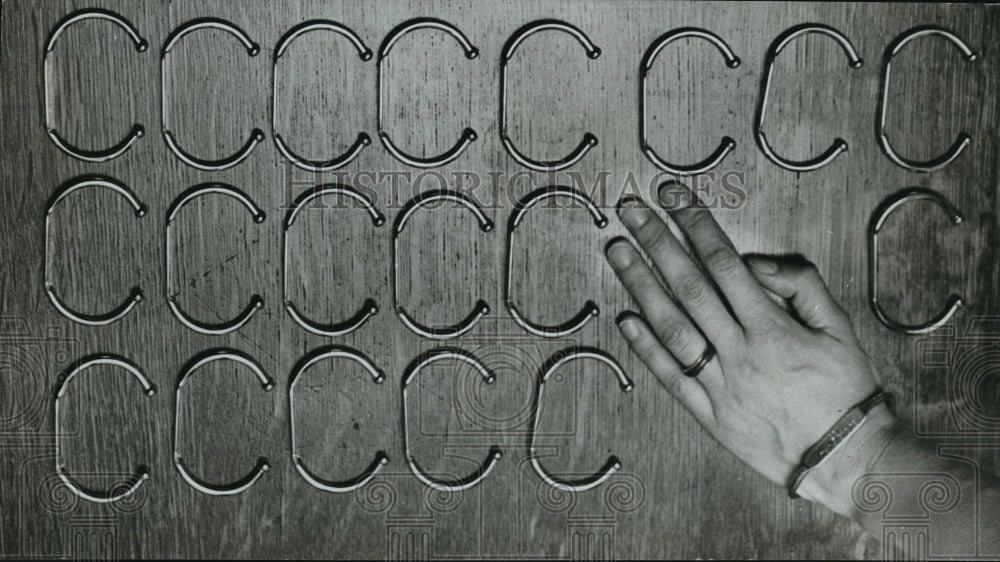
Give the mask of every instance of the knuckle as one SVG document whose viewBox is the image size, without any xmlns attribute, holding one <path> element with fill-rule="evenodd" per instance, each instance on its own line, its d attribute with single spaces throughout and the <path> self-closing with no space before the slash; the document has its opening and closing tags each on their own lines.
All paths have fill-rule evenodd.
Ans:
<svg viewBox="0 0 1000 562">
<path fill-rule="evenodd" d="M 733 272 L 742 266 L 742 261 L 735 251 L 725 246 L 721 246 L 706 253 L 704 260 L 706 267 L 711 271 L 718 274 L 728 274 Z"/>
<path fill-rule="evenodd" d="M 707 300 L 709 288 L 706 281 L 698 273 L 687 273 L 678 280 L 675 290 L 678 298 L 683 302 L 696 305 L 702 304 Z"/>
<path fill-rule="evenodd" d="M 638 298 L 645 296 L 655 295 L 655 291 L 662 291 L 658 283 L 651 275 L 645 274 L 642 270 L 637 268 L 637 270 L 630 273 L 632 291 L 635 297 Z"/>
<path fill-rule="evenodd" d="M 706 221 L 710 221 L 714 220 L 711 215 L 711 214 L 707 209 L 694 207 L 690 211 L 686 216 L 686 223 L 689 228 L 696 229 L 705 225 Z"/>
<path fill-rule="evenodd" d="M 663 247 L 667 241 L 666 236 L 673 236 L 660 224 L 650 221 L 639 232 L 637 237 L 642 245 L 648 250 L 655 250 Z"/>
<path fill-rule="evenodd" d="M 680 322 L 668 320 L 660 323 L 658 333 L 664 345 L 669 349 L 673 351 L 679 351 L 687 348 L 691 338 L 691 334 L 685 325 Z"/>
</svg>

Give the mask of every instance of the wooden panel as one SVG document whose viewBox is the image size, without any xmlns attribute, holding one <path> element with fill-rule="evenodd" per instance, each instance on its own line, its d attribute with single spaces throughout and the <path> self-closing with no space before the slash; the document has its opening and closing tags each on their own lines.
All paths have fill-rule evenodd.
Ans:
<svg viewBox="0 0 1000 562">
<path fill-rule="evenodd" d="M 222 2 L 98 2 L 134 23 L 151 47 L 137 54 L 123 32 L 108 22 L 81 22 L 62 35 L 53 53 L 54 122 L 67 139 L 89 149 L 112 145 L 135 123 L 145 124 L 147 135 L 120 158 L 94 165 L 67 157 L 45 135 L 43 55 L 49 31 L 81 3 L 3 1 L 0 28 L 0 232 L 4 367 L 0 381 L 0 497 L 0 554 L 12 556 L 302 557 L 479 556 L 757 557 L 774 558 L 871 556 L 870 540 L 849 522 L 808 504 L 793 501 L 714 442 L 629 353 L 614 326 L 615 315 L 634 306 L 602 258 L 604 244 L 625 232 L 612 207 L 626 191 L 649 197 L 661 177 L 638 143 L 638 67 L 647 46 L 669 29 L 694 25 L 719 33 L 743 61 L 731 70 L 707 43 L 683 40 L 662 51 L 650 76 L 650 141 L 671 162 L 700 161 L 728 134 L 739 146 L 704 183 L 710 194 L 733 196 L 738 208 L 715 213 L 742 252 L 801 253 L 814 260 L 849 313 L 903 416 L 955 443 L 996 436 L 953 428 L 945 379 L 928 376 L 915 338 L 892 333 L 877 322 L 867 305 L 866 225 L 879 202 L 906 186 L 938 189 L 967 214 L 963 225 L 954 228 L 930 205 L 915 204 L 895 215 L 885 233 L 885 307 L 900 320 L 919 321 L 935 313 L 949 290 L 967 296 L 968 304 L 946 329 L 963 335 L 971 319 L 997 315 L 997 110 L 998 10 L 982 6 L 519 1 L 505 4 L 442 0 L 368 4 L 303 0 L 274 5 Z M 413 358 L 439 345 L 407 331 L 392 309 L 392 225 L 403 205 L 418 193 L 439 188 L 440 179 L 478 201 L 497 228 L 483 234 L 467 209 L 449 206 L 419 211 L 400 237 L 402 300 L 414 316 L 427 323 L 451 324 L 483 298 L 493 310 L 472 332 L 448 344 L 475 353 L 498 377 L 490 387 L 457 362 L 430 367 L 407 392 L 413 453 L 428 470 L 464 476 L 497 444 L 505 455 L 481 485 L 455 496 L 428 491 L 406 468 L 402 427 L 402 375 Z M 362 130 L 376 140 L 339 173 L 313 174 L 284 163 L 271 140 L 271 87 L 273 47 L 291 26 L 316 17 L 334 19 L 352 28 L 374 52 L 394 26 L 418 15 L 442 18 L 459 27 L 481 53 L 471 61 L 445 32 L 424 29 L 401 39 L 386 62 L 385 124 L 395 143 L 414 155 L 438 155 L 471 126 L 479 137 L 458 159 L 425 175 L 394 160 L 376 138 L 376 61 L 362 62 L 344 37 L 319 33 L 300 37 L 281 61 L 277 129 L 296 151 L 318 161 L 345 150 Z M 570 364 L 546 394 L 540 443 L 552 471 L 589 473 L 613 453 L 623 459 L 623 471 L 597 490 L 570 496 L 541 483 L 528 462 L 526 432 L 535 382 L 547 357 L 567 345 L 597 346 L 617 358 L 637 384 L 632 394 L 619 393 L 609 369 L 590 361 Z M 66 468 L 97 488 L 145 463 L 153 477 L 125 504 L 108 506 L 78 500 L 54 477 L 52 392 L 69 362 L 102 351 L 135 360 L 160 389 L 148 400 L 120 369 L 98 368 L 73 383 L 63 436 Z M 575 186 L 591 193 L 612 222 L 599 230 L 578 205 L 534 209 L 518 230 L 513 290 L 519 308 L 541 323 L 560 323 L 592 298 L 603 312 L 578 332 L 552 341 L 529 336 L 502 306 L 507 223 L 514 201 L 549 183 Z M 370 193 L 389 223 L 375 228 L 361 209 L 338 206 L 307 210 L 290 234 L 289 297 L 316 319 L 346 319 L 369 297 L 381 312 L 357 332 L 335 339 L 310 334 L 294 323 L 282 306 L 282 224 L 290 202 L 312 184 L 346 182 Z M 933 157 L 963 130 L 975 140 L 955 164 L 935 174 L 915 174 L 894 165 L 877 147 L 875 132 L 882 54 L 892 38 L 921 23 L 946 26 L 983 55 L 969 65 L 943 40 L 918 40 L 896 58 L 889 127 L 897 150 L 913 158 Z M 139 285 L 147 298 L 121 321 L 104 327 L 82 327 L 59 314 L 46 298 L 43 278 L 45 206 L 59 185 L 84 174 L 110 175 L 131 187 L 151 212 L 138 220 L 118 196 L 97 190 L 75 192 L 54 218 L 55 279 L 69 303 L 84 311 L 105 311 Z M 782 31 L 806 21 L 833 25 L 849 37 L 867 63 L 854 71 L 830 38 L 806 36 L 783 52 L 775 72 L 766 129 L 775 150 L 789 158 L 811 158 L 841 136 L 851 149 L 818 172 L 791 173 L 768 161 L 754 143 L 753 124 L 766 48 Z M 370 357 L 389 377 L 381 387 L 344 360 L 316 365 L 297 389 L 297 437 L 311 467 L 331 480 L 355 474 L 383 449 L 392 460 L 374 482 L 356 493 L 330 494 L 312 488 L 298 475 L 290 458 L 288 374 L 305 353 L 329 343 L 352 346 Z M 168 206 L 187 188 L 210 180 L 236 185 L 267 212 L 257 225 L 237 202 L 219 197 L 194 201 L 177 221 L 177 300 L 196 317 L 213 322 L 228 319 L 258 293 L 266 304 L 244 328 L 224 336 L 198 335 L 180 324 L 167 307 L 164 233 Z M 265 393 L 247 368 L 213 364 L 186 386 L 180 451 L 195 472 L 216 483 L 244 475 L 260 455 L 269 457 L 272 469 L 247 492 L 228 498 L 207 497 L 185 484 L 173 465 L 174 397 L 178 374 L 190 357 L 217 346 L 249 353 L 278 384 Z M 603 52 L 592 61 L 568 34 L 548 32 L 528 38 L 509 63 L 509 135 L 523 152 L 540 159 L 561 159 L 590 131 L 600 143 L 575 166 L 555 174 L 526 173 L 501 146 L 498 120 L 500 51 L 508 37 L 528 21 L 553 17 L 577 25 Z M 169 110 L 179 143 L 194 154 L 213 159 L 236 151 L 256 126 L 267 136 L 243 164 L 218 173 L 193 170 L 171 155 L 160 133 L 160 51 L 171 30 L 197 17 L 221 17 L 245 30 L 262 51 L 250 58 L 233 37 L 214 29 L 190 34 L 170 54 Z M 996 448 L 978 450 L 984 468 L 997 463 Z"/>
</svg>

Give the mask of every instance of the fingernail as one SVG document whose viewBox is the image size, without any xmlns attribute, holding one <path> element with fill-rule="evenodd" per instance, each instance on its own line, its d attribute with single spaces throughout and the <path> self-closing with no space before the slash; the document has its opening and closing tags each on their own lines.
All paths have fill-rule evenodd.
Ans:
<svg viewBox="0 0 1000 562">
<path fill-rule="evenodd" d="M 617 269 L 625 269 L 632 263 L 633 257 L 633 252 L 628 243 L 624 242 L 619 242 L 612 244 L 607 253 L 608 258 L 613 267 Z"/>
<path fill-rule="evenodd" d="M 639 335 L 639 328 L 636 320 L 632 318 L 626 318 L 619 323 L 618 326 L 624 337 L 629 340 L 635 340 Z"/>
<path fill-rule="evenodd" d="M 631 194 L 625 194 L 620 200 L 616 206 L 616 208 L 620 211 L 623 209 L 630 207 L 637 207 L 644 206 L 643 201 L 638 196 Z"/>
<path fill-rule="evenodd" d="M 778 264 L 772 260 L 754 256 L 756 257 L 751 257 L 747 260 L 751 267 L 764 274 L 773 274 L 777 272 L 778 268 Z"/>
<path fill-rule="evenodd" d="M 640 207 L 629 207 L 618 210 L 621 219 L 629 228 L 634 229 L 642 227 L 650 219 L 650 212 L 648 208 Z"/>
</svg>

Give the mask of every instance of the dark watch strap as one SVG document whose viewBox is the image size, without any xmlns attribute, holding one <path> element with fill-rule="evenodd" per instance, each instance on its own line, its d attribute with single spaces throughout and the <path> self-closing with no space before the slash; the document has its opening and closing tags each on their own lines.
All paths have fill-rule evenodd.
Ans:
<svg viewBox="0 0 1000 562">
<path fill-rule="evenodd" d="M 799 464 L 793 472 L 788 482 L 788 496 L 794 499 L 798 498 L 797 490 L 810 470 L 815 467 L 837 448 L 864 420 L 869 412 L 878 405 L 884 402 L 891 405 L 893 398 L 891 394 L 878 389 L 871 395 L 850 409 L 813 445 L 804 453 Z"/>
</svg>

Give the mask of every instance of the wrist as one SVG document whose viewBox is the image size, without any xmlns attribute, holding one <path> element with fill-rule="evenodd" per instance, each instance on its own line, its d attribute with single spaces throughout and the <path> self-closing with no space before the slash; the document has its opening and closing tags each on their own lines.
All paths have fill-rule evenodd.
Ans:
<svg viewBox="0 0 1000 562">
<path fill-rule="evenodd" d="M 798 493 L 802 497 L 821 504 L 839 514 L 853 518 L 856 512 L 852 499 L 852 489 L 855 482 L 862 476 L 876 471 L 877 464 L 886 449 L 900 434 L 898 422 L 886 406 L 882 404 L 872 409 L 854 432 L 847 438 L 827 457 L 806 475 L 799 488 Z"/>
</svg>

